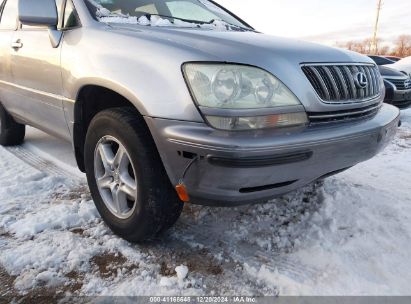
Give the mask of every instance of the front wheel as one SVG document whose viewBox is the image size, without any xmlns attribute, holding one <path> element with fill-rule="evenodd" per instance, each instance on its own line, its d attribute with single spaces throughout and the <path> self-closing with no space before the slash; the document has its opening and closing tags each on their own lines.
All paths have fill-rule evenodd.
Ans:
<svg viewBox="0 0 411 304">
<path fill-rule="evenodd" d="M 183 204 L 179 199 L 168 178 L 153 140 L 142 117 L 133 108 L 116 108 L 101 112 L 95 116 L 90 125 L 87 133 L 85 147 L 85 162 L 87 178 L 93 199 L 100 214 L 108 226 L 118 235 L 131 242 L 139 242 L 153 237 L 170 226 L 170 221 L 175 222 L 181 213 Z"/>
</svg>

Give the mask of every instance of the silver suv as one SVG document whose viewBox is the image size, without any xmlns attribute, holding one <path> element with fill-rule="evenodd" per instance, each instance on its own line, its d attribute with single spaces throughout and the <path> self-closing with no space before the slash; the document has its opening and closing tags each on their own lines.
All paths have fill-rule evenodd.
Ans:
<svg viewBox="0 0 411 304">
<path fill-rule="evenodd" d="M 172 226 L 179 217 L 184 202 L 220 206 L 230 206 L 262 202 L 353 166 L 374 156 L 393 138 L 399 122 L 399 110 L 389 105 L 383 105 L 384 87 L 379 71 L 371 59 L 355 53 L 307 43 L 268 36 L 258 32 L 245 22 L 213 1 L 200 0 L 4 0 L 1 7 L 0 34 L 0 119 L 1 123 L 0 140 L 1 145 L 17 145 L 23 141 L 27 124 L 72 142 L 79 168 L 86 173 L 94 202 L 103 219 L 114 232 L 128 240 L 136 242 L 152 237 Z"/>
</svg>

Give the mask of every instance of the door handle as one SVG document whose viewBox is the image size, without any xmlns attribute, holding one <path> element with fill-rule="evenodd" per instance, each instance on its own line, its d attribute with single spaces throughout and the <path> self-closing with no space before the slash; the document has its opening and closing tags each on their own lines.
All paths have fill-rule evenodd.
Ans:
<svg viewBox="0 0 411 304">
<path fill-rule="evenodd" d="M 23 43 L 19 40 L 16 41 L 11 44 L 11 47 L 14 49 L 19 49 L 23 47 Z"/>
</svg>

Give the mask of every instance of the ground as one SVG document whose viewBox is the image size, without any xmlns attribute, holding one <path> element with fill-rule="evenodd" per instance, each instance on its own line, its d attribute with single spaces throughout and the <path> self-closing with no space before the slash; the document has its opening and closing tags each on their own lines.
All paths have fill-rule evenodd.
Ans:
<svg viewBox="0 0 411 304">
<path fill-rule="evenodd" d="M 71 295 L 254 295 L 411 295 L 409 284 L 411 280 L 411 190 L 411 109 L 402 113 L 403 125 L 392 144 L 378 156 L 345 172 L 265 204 L 232 209 L 212 208 L 187 205 L 177 225 L 161 238 L 141 245 L 133 245 L 113 235 L 100 218 L 90 198 L 84 176 L 75 167 L 70 145 L 30 129 L 25 145 L 16 148 L 0 149 L 0 296 Z"/>
</svg>

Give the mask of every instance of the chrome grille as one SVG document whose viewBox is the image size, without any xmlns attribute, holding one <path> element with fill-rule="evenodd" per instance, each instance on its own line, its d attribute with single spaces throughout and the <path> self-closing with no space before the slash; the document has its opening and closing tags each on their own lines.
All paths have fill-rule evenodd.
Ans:
<svg viewBox="0 0 411 304">
<path fill-rule="evenodd" d="M 399 90 L 410 90 L 411 88 L 411 79 L 407 78 L 408 79 L 394 79 L 386 78 L 384 79 L 393 84 L 394 84 L 398 91 Z"/>
<path fill-rule="evenodd" d="M 360 64 L 346 64 L 324 65 L 311 64 L 307 65 L 303 65 L 302 69 L 308 79 L 321 99 L 325 102 L 330 103 L 338 103 L 359 102 L 372 99 L 380 95 L 381 94 L 380 75 L 378 68 L 374 65 Z M 367 83 L 363 88 L 356 82 L 356 78 L 360 72 L 365 76 Z"/>
<path fill-rule="evenodd" d="M 327 124 L 330 123 L 344 122 L 356 120 L 360 120 L 372 117 L 376 115 L 381 108 L 382 105 L 380 103 L 369 105 L 369 106 L 347 110 L 327 112 L 309 112 L 308 115 L 311 125 Z"/>
</svg>

